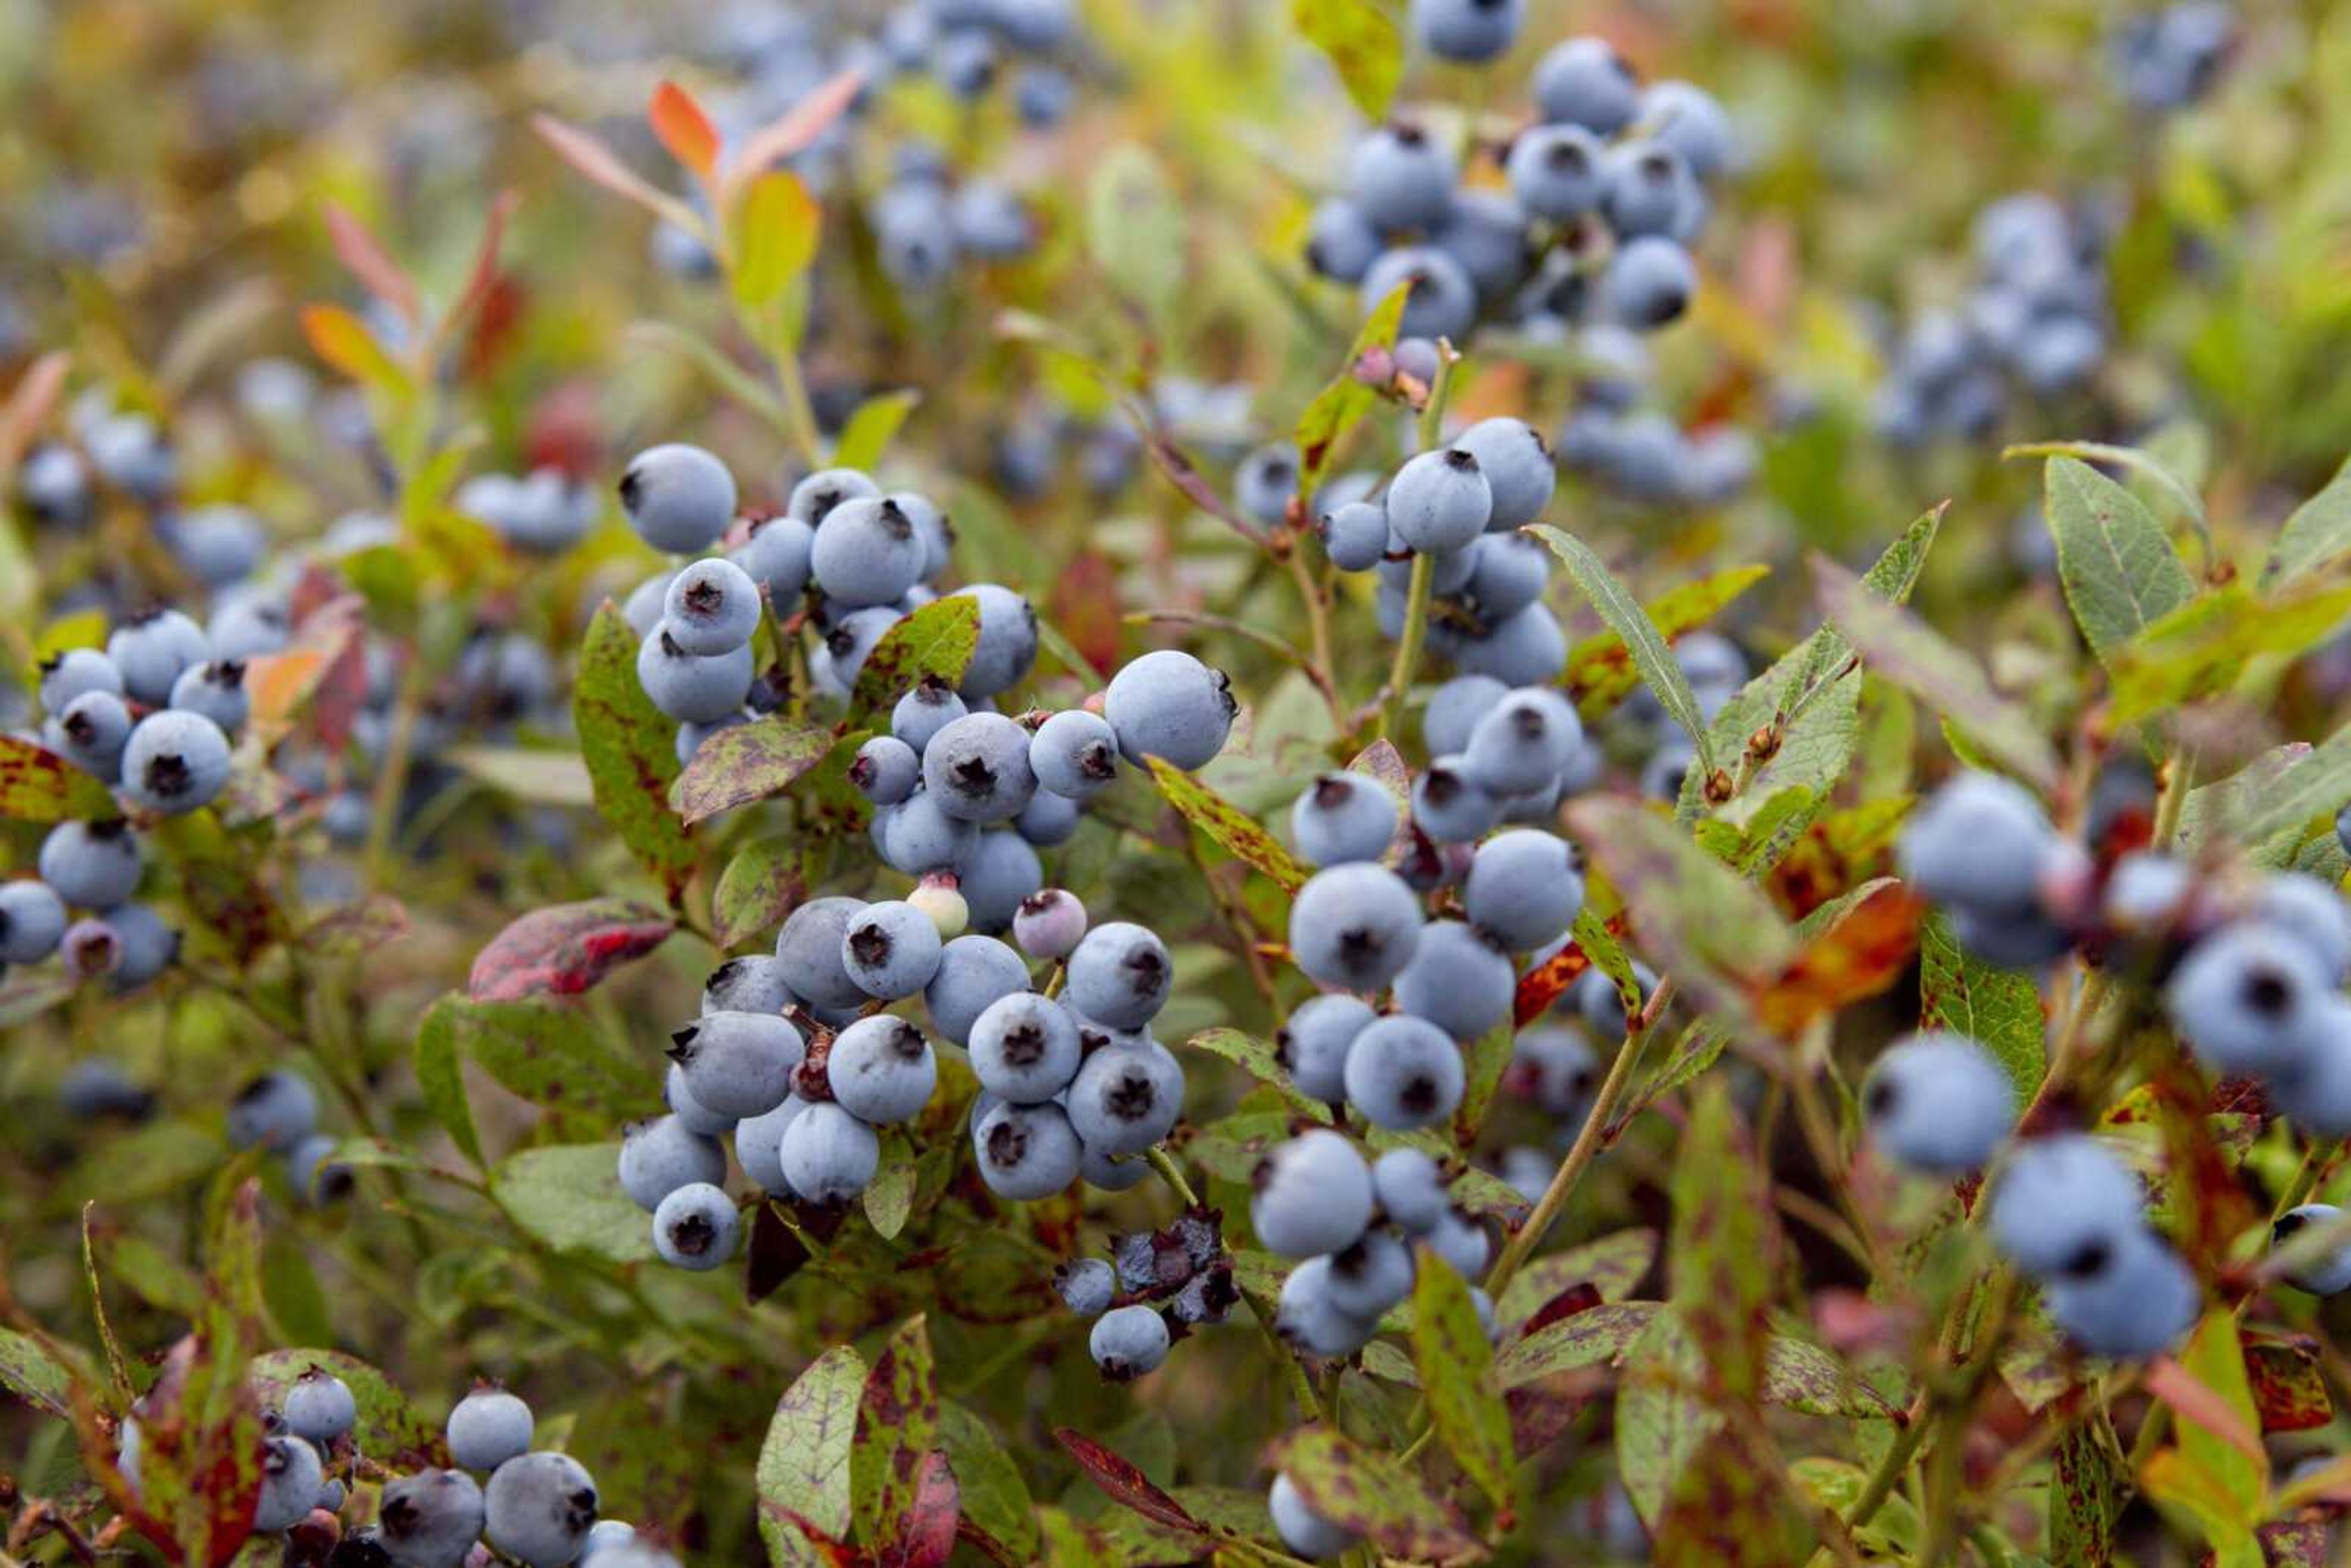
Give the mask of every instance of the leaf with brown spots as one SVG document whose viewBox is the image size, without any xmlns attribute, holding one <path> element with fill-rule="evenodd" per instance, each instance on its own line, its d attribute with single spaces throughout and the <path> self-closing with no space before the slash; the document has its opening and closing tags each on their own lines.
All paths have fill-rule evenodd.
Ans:
<svg viewBox="0 0 2351 1568">
<path fill-rule="evenodd" d="M 1590 1283 L 1603 1302 L 1625 1301 L 1655 1264 L 1659 1238 L 1655 1230 L 1644 1228 L 1617 1232 L 1566 1250 L 1534 1259 L 1520 1269 L 1497 1301 L 1498 1319 L 1506 1328 L 1528 1321 L 1537 1310 L 1575 1284 Z"/>
<path fill-rule="evenodd" d="M 556 1137 L 591 1139 L 603 1134 L 643 1103 L 645 1068 L 606 1042 L 591 1012 L 529 1001 L 483 1001 L 453 992 L 439 998 L 427 1012 L 420 1031 L 445 1036 L 450 1049 L 472 1061 L 509 1092 L 542 1109 Z"/>
<path fill-rule="evenodd" d="M 1664 1308 L 1661 1302 L 1627 1301 L 1602 1304 L 1564 1318 L 1505 1346 L 1494 1362 L 1498 1385 L 1509 1389 L 1526 1385 L 1562 1372 L 1618 1364 Z"/>
<path fill-rule="evenodd" d="M 1928 916 L 1919 926 L 1921 1028 L 1950 1030 L 1977 1040 L 1996 1059 L 2010 1080 L 2016 1107 L 2021 1112 L 2030 1103 L 2045 1071 L 2045 1024 L 2038 988 L 2032 975 L 1991 967 L 1960 947 L 1946 916 L 1938 914 Z"/>
<path fill-rule="evenodd" d="M 1677 1151 L 1671 1189 L 1674 1220 L 1668 1256 L 1675 1306 L 1708 1363 L 1713 1388 L 1730 1398 L 1751 1399 L 1760 1394 L 1763 1378 L 1767 1313 L 1772 1287 L 1778 1242 L 1767 1180 L 1757 1166 L 1727 1086 L 1718 1078 L 1703 1083 L 1692 1095 L 1687 1127 Z"/>
<path fill-rule="evenodd" d="M 1178 813 L 1214 841 L 1290 892 L 1295 893 L 1308 880 L 1309 871 L 1266 831 L 1253 817 L 1162 757 L 1147 758 L 1150 773 L 1162 796 Z"/>
<path fill-rule="evenodd" d="M 778 796 L 828 757 L 837 742 L 831 728 L 799 723 L 778 714 L 724 729 L 706 737 L 668 789 L 668 804 L 688 828 L 723 811 Z"/>
<path fill-rule="evenodd" d="M 850 1458 L 851 1500 L 859 1539 L 870 1548 L 892 1539 L 913 1509 L 921 1486 L 923 1463 L 939 1441 L 939 1415 L 932 1352 L 925 1319 L 917 1314 L 894 1332 L 880 1352 L 864 1383 Z"/>
<path fill-rule="evenodd" d="M 1656 1530 L 1651 1561 L 1660 1568 L 1793 1568 L 1806 1560 L 1815 1542 L 1813 1529 L 1772 1476 L 1778 1461 L 1769 1453 L 1758 1453 L 1737 1428 L 1725 1427 L 1701 1444 L 1671 1487 Z"/>
<path fill-rule="evenodd" d="M 661 882 L 674 907 L 695 862 L 686 826 L 669 804 L 671 787 L 681 774 L 675 755 L 676 723 L 660 713 L 643 691 L 634 670 L 640 642 L 617 607 L 608 598 L 599 609 L 584 640 L 573 695 L 573 716 L 599 814 L 614 829 L 641 864 Z"/>
<path fill-rule="evenodd" d="M 935 677 L 953 686 L 960 684 L 978 643 L 981 610 L 978 599 L 967 595 L 951 594 L 925 604 L 892 625 L 870 652 L 858 674 L 849 708 L 852 718 L 889 710 L 905 692 L 927 677 Z"/>
<path fill-rule="evenodd" d="M 1804 947 L 1789 966 L 1755 993 L 1751 1001 L 1759 1023 L 1783 1037 L 1792 1037 L 1815 1019 L 1886 990 L 1907 972 L 1919 944 L 1918 925 L 1927 906 L 1891 879 L 1882 879 L 1861 889 L 1838 915 Z"/>
<path fill-rule="evenodd" d="M 574 996 L 595 987 L 614 967 L 651 953 L 674 933 L 669 918 L 644 904 L 623 899 L 604 898 L 538 909 L 513 921 L 479 953 L 471 968 L 467 992 L 476 1001 L 514 1001 L 542 995 Z"/>
<path fill-rule="evenodd" d="M 1139 1468 L 1106 1447 L 1071 1427 L 1056 1427 L 1053 1437 L 1087 1475 L 1112 1500 L 1163 1526 L 1196 1534 L 1207 1534 L 1207 1529 L 1173 1498 L 1150 1480 Z"/>
<path fill-rule="evenodd" d="M 1581 939 L 1573 941 L 1543 963 L 1529 969 L 1520 979 L 1514 1001 L 1514 1020 L 1521 1028 L 1534 1020 L 1572 988 L 1593 961 Z M 1622 913 L 1608 919 L 1601 928 L 1614 943 L 1620 943 L 1630 929 Z M 1588 931 L 1589 909 L 1578 916 L 1577 925 Z"/>
<path fill-rule="evenodd" d="M 1451 1504 L 1432 1491 L 1417 1471 L 1391 1456 L 1363 1447 L 1326 1426 L 1296 1428 L 1275 1443 L 1268 1458 L 1271 1467 L 1288 1477 L 1311 1511 L 1360 1536 L 1390 1556 L 1448 1564 L 1476 1562 L 1486 1554 Z"/>
<path fill-rule="evenodd" d="M 1496 1386 L 1492 1350 L 1463 1277 L 1424 1247 L 1418 1259 L 1411 1297 L 1413 1359 L 1436 1430 L 1465 1474 L 1504 1512 L 1514 1510 L 1517 1499 L 1510 1417 Z"/>
<path fill-rule="evenodd" d="M 961 1515 L 958 1484 L 946 1453 L 935 1450 L 924 1458 L 919 1469 L 911 1507 L 891 1540 L 873 1553 L 877 1568 L 944 1568 L 954 1550 Z"/>
<path fill-rule="evenodd" d="M 392 895 L 377 894 L 340 907 L 316 920 L 300 933 L 298 940 L 308 951 L 344 956 L 374 950 L 407 936 L 411 927 L 405 906 Z"/>
<path fill-rule="evenodd" d="M 2290 1334 L 2271 1335 L 2248 1333 L 2245 1346 L 2246 1371 L 2263 1434 L 2319 1429 L 2331 1424 L 2334 1411 L 2323 1372 L 2319 1343 L 2308 1335 Z"/>
<path fill-rule="evenodd" d="M 2115 1524 L 2124 1500 L 2125 1481 L 2103 1414 L 2095 1409 L 2067 1427 L 2052 1451 L 2046 1545 L 2051 1562 L 2070 1568 L 2105 1568 L 2113 1562 Z"/>
<path fill-rule="evenodd" d="M 1332 1121 L 1330 1107 L 1301 1092 L 1277 1060 L 1274 1043 L 1234 1029 L 1219 1027 L 1196 1032 L 1185 1042 L 1186 1049 L 1202 1051 L 1234 1063 L 1276 1094 L 1299 1115 L 1327 1124 Z"/>
<path fill-rule="evenodd" d="M 778 836 L 757 840 L 737 852 L 722 873 L 713 896 L 713 934 L 719 946 L 727 947 L 773 930 L 807 894 L 799 865 L 799 845 L 788 836 Z"/>
<path fill-rule="evenodd" d="M 0 819 L 37 823 L 54 823 L 70 820 L 88 821 L 120 815 L 120 809 L 104 785 L 61 757 L 22 737 L 0 734 Z"/>
<path fill-rule="evenodd" d="M 852 1522 L 851 1452 L 868 1370 L 853 1346 L 841 1345 L 827 1350 L 807 1366 L 778 1402 L 756 1464 L 756 1484 L 761 1505 L 761 1534 L 772 1542 L 786 1516 L 799 1519 L 827 1537 L 837 1539 L 847 1534 Z"/>
</svg>

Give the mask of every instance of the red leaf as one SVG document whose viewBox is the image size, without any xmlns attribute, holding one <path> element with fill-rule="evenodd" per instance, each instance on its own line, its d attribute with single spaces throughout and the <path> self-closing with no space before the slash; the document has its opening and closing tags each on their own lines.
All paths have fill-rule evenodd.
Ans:
<svg viewBox="0 0 2351 1568">
<path fill-rule="evenodd" d="M 1546 1302 L 1531 1316 L 1520 1331 L 1521 1337 L 1531 1334 L 1549 1325 L 1601 1305 L 1603 1299 L 1597 1287 L 1589 1281 L 1581 1281 L 1562 1291 Z"/>
<path fill-rule="evenodd" d="M 329 202 L 325 206 L 325 218 L 337 256 L 347 269 L 380 300 L 389 307 L 412 329 L 421 325 L 423 311 L 413 283 L 374 235 L 360 219 L 338 204 Z"/>
<path fill-rule="evenodd" d="M 741 145 L 726 172 L 725 183 L 729 194 L 768 166 L 805 150 L 848 109 L 864 84 L 861 71 L 851 69 L 842 71 L 803 98 L 780 117 L 751 133 Z"/>
<path fill-rule="evenodd" d="M 649 954 L 673 934 L 673 924 L 655 910 L 632 901 L 606 898 L 537 910 L 511 923 L 479 953 L 471 969 L 468 994 L 476 1001 L 513 1001 L 545 994 L 575 995 L 595 987 L 613 967 Z"/>
<path fill-rule="evenodd" d="M 488 298 L 496 277 L 496 266 L 505 227 L 519 200 L 513 190 L 502 191 L 492 204 L 465 288 L 449 310 L 441 326 L 444 334 L 461 326 L 470 314 Z"/>
<path fill-rule="evenodd" d="M 1177 1501 L 1153 1483 L 1133 1464 L 1074 1428 L 1055 1428 L 1054 1437 L 1102 1490 L 1124 1507 L 1166 1527 L 1197 1534 L 1207 1534 L 1206 1528 Z"/>
<path fill-rule="evenodd" d="M 1529 970 L 1519 981 L 1514 1002 L 1514 1022 L 1521 1028 L 1542 1014 L 1560 996 L 1565 993 L 1592 964 L 1577 944 L 1571 943 L 1545 963 Z M 1630 930 L 1625 915 L 1620 913 L 1604 923 L 1608 934 L 1622 943 Z"/>
<path fill-rule="evenodd" d="M 778 1521 L 798 1535 L 808 1549 L 807 1560 L 825 1564 L 830 1568 L 853 1568 L 862 1561 L 854 1549 L 826 1535 L 809 1521 L 798 1513 L 768 1500 L 762 1499 L 758 1506 L 766 1517 Z"/>
<path fill-rule="evenodd" d="M 649 123 L 664 148 L 681 164 L 705 181 L 710 180 L 716 170 L 720 143 L 719 134 L 691 94 L 672 81 L 664 80 L 656 87 L 648 111 Z"/>
<path fill-rule="evenodd" d="M 1839 917 L 1779 976 L 1765 982 L 1751 998 L 1758 1017 L 1766 1028 L 1790 1039 L 1813 1019 L 1885 990 L 1907 971 L 1918 946 L 1917 927 L 1927 905 L 1890 880 Z"/>
<path fill-rule="evenodd" d="M 960 1515 L 959 1487 L 945 1451 L 932 1451 L 922 1460 L 913 1503 L 895 1539 L 876 1554 L 877 1568 L 943 1568 L 954 1551 Z"/>
<path fill-rule="evenodd" d="M 1099 674 L 1109 674 L 1118 664 L 1120 649 L 1121 622 L 1115 570 L 1103 555 L 1087 549 L 1071 559 L 1056 580 L 1049 596 L 1049 616 Z"/>
<path fill-rule="evenodd" d="M 2269 1337 L 2248 1333 L 2243 1348 L 2249 1382 L 2263 1433 L 2319 1429 L 2330 1425 L 2334 1412 L 2321 1365 L 2321 1354 L 2316 1340 L 2299 1334 Z"/>
<path fill-rule="evenodd" d="M 16 385 L 5 406 L 0 408 L 0 480 L 12 474 L 18 458 L 48 415 L 64 388 L 71 359 L 64 350 L 54 350 L 36 361 Z"/>
<path fill-rule="evenodd" d="M 2143 1382 L 2147 1391 L 2168 1406 L 2183 1420 L 2201 1427 L 2257 1461 L 2267 1462 L 2258 1437 L 2228 1401 L 2173 1357 L 2159 1356 L 2148 1366 Z"/>
</svg>

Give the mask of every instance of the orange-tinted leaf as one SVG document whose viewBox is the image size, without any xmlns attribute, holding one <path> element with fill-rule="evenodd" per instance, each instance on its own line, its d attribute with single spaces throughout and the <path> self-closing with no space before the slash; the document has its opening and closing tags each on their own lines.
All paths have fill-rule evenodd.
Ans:
<svg viewBox="0 0 2351 1568">
<path fill-rule="evenodd" d="M 467 990 L 476 1001 L 511 1001 L 545 994 L 576 995 L 592 988 L 614 967 L 650 953 L 672 935 L 674 925 L 655 909 L 632 901 L 605 898 L 536 910 L 512 922 L 481 951 L 472 966 Z"/>
<path fill-rule="evenodd" d="M 56 350 L 37 360 L 18 382 L 4 407 L 0 407 L 0 483 L 5 483 L 12 474 L 20 456 L 47 417 L 63 390 L 70 363 L 70 354 Z"/>
<path fill-rule="evenodd" d="M 1063 632 L 1079 653 L 1098 671 L 1111 671 L 1118 664 L 1122 625 L 1114 567 L 1101 552 L 1089 549 L 1081 550 L 1056 578 L 1049 597 L 1049 613 L 1054 624 Z"/>
<path fill-rule="evenodd" d="M 595 183 L 700 237 L 705 235 L 705 225 L 687 204 L 664 192 L 629 169 L 605 143 L 590 133 L 547 114 L 533 116 L 533 130 L 574 170 Z"/>
<path fill-rule="evenodd" d="M 492 203 L 465 287 L 444 319 L 441 330 L 445 333 L 457 329 L 490 297 L 497 277 L 497 264 L 504 231 L 519 200 L 515 191 L 502 191 Z"/>
<path fill-rule="evenodd" d="M 1151 775 L 1161 794 L 1178 813 L 1218 845 L 1271 879 L 1287 892 L 1294 892 L 1307 882 L 1309 872 L 1252 817 L 1196 779 L 1158 757 L 1147 758 Z"/>
<path fill-rule="evenodd" d="M 665 79 L 657 85 L 648 109 L 648 119 L 654 134 L 674 159 L 705 182 L 715 174 L 720 145 L 719 133 L 692 95 L 675 83 Z"/>
<path fill-rule="evenodd" d="M 911 1507 L 893 1540 L 876 1553 L 876 1568 L 944 1568 L 954 1550 L 961 1511 L 958 1482 L 945 1451 L 937 1449 L 922 1459 Z"/>
<path fill-rule="evenodd" d="M 31 740 L 11 735 L 0 735 L 0 819 L 39 823 L 52 823 L 68 820 L 90 820 L 120 814 L 111 795 L 96 779 Z"/>
<path fill-rule="evenodd" d="M 1760 1022 L 1782 1036 L 1793 1034 L 1815 1018 L 1885 990 L 1906 973 L 1918 946 L 1918 925 L 1927 907 L 1890 878 L 1859 899 L 1797 956 L 1780 976 L 1758 990 L 1751 1000 Z"/>
<path fill-rule="evenodd" d="M 1514 1020 L 1521 1028 L 1540 1016 L 1591 967 L 1591 960 L 1578 945 L 1571 943 L 1542 964 L 1531 968 L 1519 981 L 1514 1005 Z M 1629 933 L 1629 925 L 1622 913 L 1606 921 L 1605 930 L 1621 942 Z"/>
<path fill-rule="evenodd" d="M 339 204 L 329 202 L 325 206 L 325 219 L 337 256 L 355 278 L 412 329 L 422 324 L 422 305 L 414 284 L 365 224 Z"/>
<path fill-rule="evenodd" d="M 731 191 L 778 161 L 791 157 L 813 143 L 849 107 L 863 86 L 862 73 L 853 68 L 843 70 L 799 100 L 780 117 L 751 133 L 740 145 L 726 173 L 725 182 Z"/>
<path fill-rule="evenodd" d="M 1058 1427 L 1053 1437 L 1085 1472 L 1110 1499 L 1151 1521 L 1175 1530 L 1206 1534 L 1206 1528 L 1176 1500 L 1152 1482 L 1137 1467 L 1102 1445 L 1071 1427 Z"/>
<path fill-rule="evenodd" d="M 2316 1341 L 2304 1334 L 2260 1338 L 2248 1333 L 2244 1348 L 2246 1370 L 2262 1433 L 2315 1430 L 2330 1425 L 2334 1409 L 2322 1371 L 2321 1354 Z"/>
<path fill-rule="evenodd" d="M 306 340 L 321 360 L 352 380 L 386 392 L 404 391 L 410 384 L 407 373 L 396 363 L 357 316 L 340 306 L 319 304 L 305 307 L 299 318 Z"/>
</svg>

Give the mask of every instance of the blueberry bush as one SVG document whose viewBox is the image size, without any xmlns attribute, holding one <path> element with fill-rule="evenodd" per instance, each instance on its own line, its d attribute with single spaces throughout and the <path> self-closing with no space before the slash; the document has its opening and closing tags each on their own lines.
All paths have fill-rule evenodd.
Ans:
<svg viewBox="0 0 2351 1568">
<path fill-rule="evenodd" d="M 108 4 L 0 10 L 0 1563 L 658 1568 L 663 1564 L 2328 1564 L 2351 1511 L 2351 16 L 2321 4 L 1699 6 L 1512 0 L 896 0 L 892 4 Z"/>
</svg>

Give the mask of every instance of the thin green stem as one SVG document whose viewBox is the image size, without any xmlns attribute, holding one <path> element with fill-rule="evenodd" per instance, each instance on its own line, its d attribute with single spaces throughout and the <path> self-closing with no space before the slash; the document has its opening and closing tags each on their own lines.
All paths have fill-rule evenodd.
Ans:
<svg viewBox="0 0 2351 1568">
<path fill-rule="evenodd" d="M 1425 638 L 1433 586 L 1433 557 L 1424 552 L 1413 555 L 1406 612 L 1390 672 L 1377 730 L 1378 737 L 1391 739 L 1398 730 Z"/>
<path fill-rule="evenodd" d="M 1155 1145 L 1146 1152 L 1146 1162 L 1172 1189 L 1187 1208 L 1198 1207 L 1199 1200 L 1183 1173 L 1162 1145 Z"/>
</svg>

